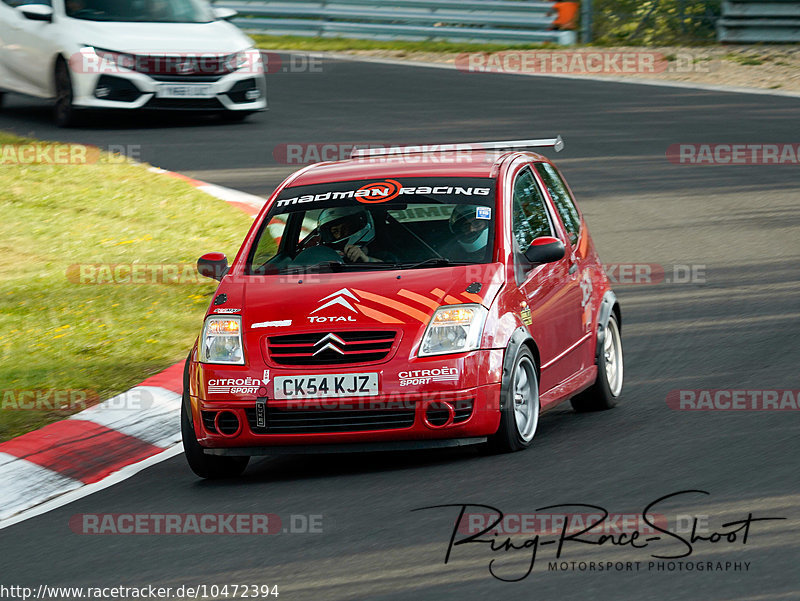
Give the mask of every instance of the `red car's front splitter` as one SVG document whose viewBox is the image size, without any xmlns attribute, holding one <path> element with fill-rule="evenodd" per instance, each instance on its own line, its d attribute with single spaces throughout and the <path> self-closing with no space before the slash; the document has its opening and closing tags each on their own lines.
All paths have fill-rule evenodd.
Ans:
<svg viewBox="0 0 800 601">
<path fill-rule="evenodd" d="M 445 394 L 419 393 L 405 395 L 400 399 L 390 397 L 325 399 L 288 402 L 271 400 L 262 408 L 260 421 L 255 401 L 208 401 L 192 398 L 192 409 L 195 431 L 201 445 L 209 449 L 251 449 L 258 455 L 257 448 L 292 446 L 370 443 L 400 441 L 432 441 L 484 437 L 497 431 L 500 418 L 500 383 Z M 433 444 L 424 446 L 454 446 Z"/>
</svg>

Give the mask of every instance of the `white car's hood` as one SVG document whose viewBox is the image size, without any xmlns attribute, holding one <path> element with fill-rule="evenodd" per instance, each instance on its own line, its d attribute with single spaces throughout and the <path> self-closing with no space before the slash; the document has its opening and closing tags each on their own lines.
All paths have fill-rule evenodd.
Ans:
<svg viewBox="0 0 800 601">
<path fill-rule="evenodd" d="M 203 53 L 228 54 L 244 50 L 252 45 L 251 40 L 233 25 L 224 21 L 217 21 L 209 23 L 132 23 L 71 20 L 71 34 L 76 43 L 114 51 L 140 54 L 185 53 Z"/>
</svg>

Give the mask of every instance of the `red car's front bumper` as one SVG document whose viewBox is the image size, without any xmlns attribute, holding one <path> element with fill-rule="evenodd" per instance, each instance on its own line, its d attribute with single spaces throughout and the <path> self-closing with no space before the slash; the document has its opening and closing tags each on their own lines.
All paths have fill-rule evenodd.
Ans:
<svg viewBox="0 0 800 601">
<path fill-rule="evenodd" d="M 494 434 L 499 427 L 503 350 L 481 350 L 454 357 L 436 357 L 389 362 L 375 366 L 316 370 L 316 374 L 373 371 L 380 373 L 380 394 L 376 396 L 284 400 L 257 396 L 268 393 L 278 375 L 295 376 L 309 371 L 301 369 L 282 369 L 266 372 L 261 366 L 221 367 L 193 363 L 190 368 L 190 401 L 195 433 L 200 445 L 208 449 L 252 451 L 258 455 L 258 448 L 348 444 L 417 442 L 479 438 Z M 272 383 L 232 389 L 226 394 L 217 387 L 210 391 L 209 385 L 219 383 L 219 378 L 232 378 L 237 382 L 249 382 L 263 372 L 269 373 Z M 451 376 L 442 378 L 401 379 L 414 374 L 429 374 L 432 369 L 434 374 L 446 369 Z"/>
<path fill-rule="evenodd" d="M 266 407 L 265 427 L 258 427 L 255 401 L 208 401 L 191 397 L 195 430 L 199 443 L 206 448 L 228 448 L 347 443 L 370 443 L 378 441 L 402 441 L 481 437 L 496 433 L 500 417 L 499 407 L 500 383 L 441 394 L 434 394 L 421 392 L 404 395 L 401 399 L 393 396 L 295 401 L 270 401 Z"/>
</svg>

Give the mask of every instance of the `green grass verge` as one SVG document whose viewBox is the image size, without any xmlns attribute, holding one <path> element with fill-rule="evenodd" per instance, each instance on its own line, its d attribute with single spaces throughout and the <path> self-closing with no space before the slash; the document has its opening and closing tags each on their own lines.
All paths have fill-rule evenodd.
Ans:
<svg viewBox="0 0 800 601">
<path fill-rule="evenodd" d="M 110 398 L 185 357 L 195 338 L 216 283 L 210 280 L 168 284 L 79 284 L 67 277 L 72 264 L 193 264 L 201 253 L 218 250 L 234 256 L 251 222 L 247 216 L 227 204 L 198 191 L 186 182 L 149 172 L 143 167 L 104 155 L 100 163 L 87 165 L 0 165 L 0 401 L 0 440 L 5 440 L 69 415 L 71 410 L 18 410 L 18 390 L 93 390 L 101 399 Z M 0 145 L 31 142 L 0 132 Z"/>
<path fill-rule="evenodd" d="M 762 58 L 745 53 L 727 53 L 723 58 L 723 59 L 746 66 L 755 66 L 764 64 L 765 60 L 769 60 L 766 57 Z"/>
<path fill-rule="evenodd" d="M 265 49 L 323 51 L 380 50 L 381 49 L 411 52 L 427 52 L 450 53 L 475 52 L 479 51 L 492 52 L 510 49 L 529 49 L 562 48 L 551 43 L 511 45 L 505 44 L 489 44 L 427 41 L 388 41 L 342 38 L 318 38 L 294 36 L 283 36 L 261 35 L 251 35 L 258 48 Z"/>
<path fill-rule="evenodd" d="M 552 43 L 524 44 L 494 44 L 424 41 L 372 40 L 349 38 L 325 38 L 253 34 L 249 36 L 255 41 L 257 48 L 268 50 L 287 50 L 340 52 L 366 50 L 389 50 L 410 53 L 418 52 L 427 53 L 455 54 L 470 52 L 497 52 L 506 50 L 545 49 L 575 50 L 583 48 L 600 48 L 626 46 L 633 47 L 657 47 L 671 44 L 638 40 L 610 39 L 600 39 L 588 44 L 577 44 L 573 46 L 562 46 Z M 683 47 L 708 47 L 721 45 L 713 40 L 692 39 L 673 44 Z"/>
</svg>

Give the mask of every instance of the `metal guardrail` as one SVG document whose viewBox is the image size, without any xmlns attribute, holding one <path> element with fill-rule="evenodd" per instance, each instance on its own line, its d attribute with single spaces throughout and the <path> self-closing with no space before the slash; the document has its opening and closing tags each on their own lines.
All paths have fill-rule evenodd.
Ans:
<svg viewBox="0 0 800 601">
<path fill-rule="evenodd" d="M 565 45 L 576 43 L 576 35 L 574 31 L 552 29 L 557 15 L 553 2 L 536 0 L 318 0 L 220 0 L 214 6 L 235 9 L 240 15 L 231 21 L 248 33 L 313 37 L 346 37 L 387 40 L 434 40 L 495 43 L 536 43 L 549 42 Z"/>
<path fill-rule="evenodd" d="M 767 42 L 800 42 L 800 2 L 793 0 L 726 0 L 722 7 L 722 15 L 717 24 L 717 37 L 719 41 L 748 43 Z"/>
</svg>

